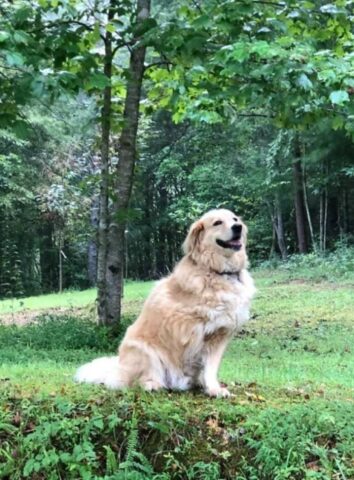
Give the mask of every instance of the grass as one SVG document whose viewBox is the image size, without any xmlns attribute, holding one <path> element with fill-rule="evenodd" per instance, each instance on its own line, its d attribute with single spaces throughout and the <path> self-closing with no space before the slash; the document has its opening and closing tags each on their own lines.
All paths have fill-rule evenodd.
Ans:
<svg viewBox="0 0 354 480">
<path fill-rule="evenodd" d="M 344 480 L 354 478 L 354 336 L 353 285 L 349 276 L 325 278 L 280 270 L 261 270 L 256 273 L 258 293 L 253 310 L 253 319 L 231 344 L 222 364 L 220 377 L 235 395 L 230 399 L 207 399 L 201 392 L 148 394 L 139 390 L 125 392 L 110 392 L 100 387 L 73 384 L 72 376 L 77 366 L 90 359 L 115 351 L 124 329 L 138 311 L 152 284 L 129 283 L 125 297 L 125 322 L 120 331 L 113 334 L 109 330 L 99 329 L 90 321 L 66 315 L 59 317 L 46 314 L 39 323 L 19 328 L 15 326 L 0 326 L 0 478 L 19 479 L 91 479 L 102 480 L 147 479 L 163 480 L 172 479 L 236 479 L 243 480 L 323 479 Z M 39 299 L 37 304 L 48 305 L 47 299 Z M 79 292 L 77 298 L 87 293 Z"/>
<path fill-rule="evenodd" d="M 56 293 L 17 299 L 9 299 L 0 301 L 0 320 L 2 314 L 9 314 L 19 312 L 25 310 L 41 310 L 56 309 L 60 308 L 65 309 L 71 309 L 89 307 L 93 305 L 97 294 L 96 289 L 89 289 L 82 291 L 75 291 L 69 290 L 62 293 Z M 125 298 L 127 302 L 140 301 L 145 298 L 152 287 L 153 282 L 127 282 L 124 293 Z"/>
</svg>

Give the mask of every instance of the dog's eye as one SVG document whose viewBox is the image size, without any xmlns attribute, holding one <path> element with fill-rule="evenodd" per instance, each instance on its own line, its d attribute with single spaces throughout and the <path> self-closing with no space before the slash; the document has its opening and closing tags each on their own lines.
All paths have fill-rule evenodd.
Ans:
<svg viewBox="0 0 354 480">
<path fill-rule="evenodd" d="M 239 220 L 235 217 L 234 216 L 233 221 L 237 222 Z"/>
<path fill-rule="evenodd" d="M 218 220 L 214 222 L 213 225 L 213 226 L 217 226 L 222 224 L 222 221 L 220 220 Z"/>
</svg>

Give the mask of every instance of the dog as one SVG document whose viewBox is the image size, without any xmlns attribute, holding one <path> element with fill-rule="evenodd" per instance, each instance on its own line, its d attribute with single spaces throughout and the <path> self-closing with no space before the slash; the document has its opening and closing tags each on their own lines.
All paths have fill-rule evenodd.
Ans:
<svg viewBox="0 0 354 480">
<path fill-rule="evenodd" d="M 248 321 L 250 302 L 255 293 L 254 282 L 248 270 L 248 258 L 246 252 L 247 228 L 239 216 L 226 209 L 213 209 L 192 224 L 183 245 L 184 256 L 169 276 L 159 281 L 148 297 L 138 318 L 127 330 L 116 357 L 106 357 L 95 360 L 79 368 L 75 376 L 76 381 L 103 384 L 110 388 L 119 389 L 139 385 L 149 391 L 160 389 L 185 390 L 201 386 L 207 395 L 214 397 L 228 397 L 231 393 L 218 382 L 218 370 L 225 349 L 233 334 Z"/>
</svg>

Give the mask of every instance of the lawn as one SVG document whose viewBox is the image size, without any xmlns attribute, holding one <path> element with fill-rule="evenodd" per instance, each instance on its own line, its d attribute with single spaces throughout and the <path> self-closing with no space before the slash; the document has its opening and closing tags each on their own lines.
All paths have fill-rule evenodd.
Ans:
<svg viewBox="0 0 354 480">
<path fill-rule="evenodd" d="M 65 309 L 71 309 L 89 307 L 94 304 L 96 296 L 96 289 L 88 289 L 83 291 L 76 291 L 70 290 L 59 293 L 28 297 L 23 299 L 11 299 L 0 301 L 0 320 L 2 315 L 34 310 Z M 127 302 L 143 300 L 151 288 L 153 282 L 127 282 L 124 292 L 124 297 Z"/>
<path fill-rule="evenodd" d="M 252 320 L 231 344 L 222 364 L 220 377 L 235 395 L 229 399 L 207 399 L 201 392 L 148 394 L 139 390 L 124 392 L 110 392 L 100 387 L 73 384 L 72 375 L 78 365 L 97 356 L 115 351 L 124 330 L 137 313 L 153 283 L 129 283 L 125 291 L 124 303 L 125 319 L 119 332 L 99 329 L 89 320 L 69 313 L 59 316 L 47 313 L 38 323 L 21 327 L 0 325 L 0 478 L 121 480 L 126 479 L 237 479 L 335 479 L 342 480 L 354 478 L 354 349 L 353 282 L 347 278 L 315 278 L 282 271 L 267 270 L 256 272 L 258 294 L 254 303 Z M 93 301 L 94 291 L 86 291 L 52 296 L 59 306 L 67 305 L 84 306 Z M 23 306 L 37 310 L 52 308 L 49 295 L 25 300 Z M 1 302 L 0 309 L 8 308 L 9 303 Z"/>
</svg>

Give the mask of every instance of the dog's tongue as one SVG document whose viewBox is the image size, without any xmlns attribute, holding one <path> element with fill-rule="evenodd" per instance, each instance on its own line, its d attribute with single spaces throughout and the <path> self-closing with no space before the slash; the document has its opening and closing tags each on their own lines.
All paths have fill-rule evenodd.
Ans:
<svg viewBox="0 0 354 480">
<path fill-rule="evenodd" d="M 232 246 L 239 247 L 243 244 L 242 243 L 240 239 L 233 239 L 235 240 L 230 240 L 228 243 Z"/>
</svg>

